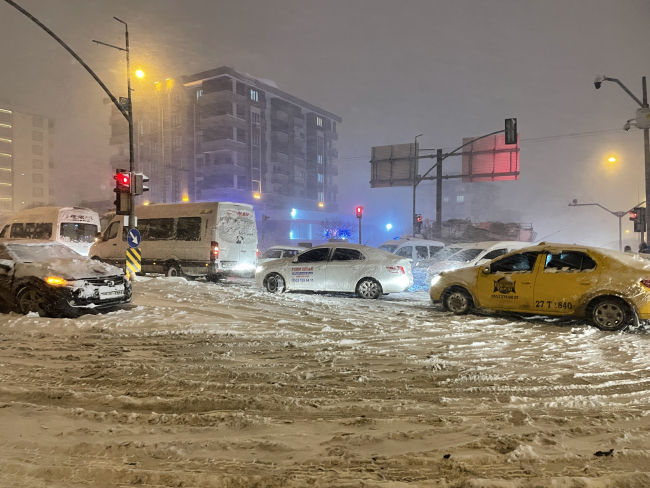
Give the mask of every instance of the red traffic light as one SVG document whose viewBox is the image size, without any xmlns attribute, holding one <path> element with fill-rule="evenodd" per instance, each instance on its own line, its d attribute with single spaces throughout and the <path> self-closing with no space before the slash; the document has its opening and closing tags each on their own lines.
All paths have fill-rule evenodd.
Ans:
<svg viewBox="0 0 650 488">
<path fill-rule="evenodd" d="M 421 223 L 423 219 L 422 220 L 422 216 L 418 214 L 417 217 L 417 222 L 420 223 Z"/>
<path fill-rule="evenodd" d="M 116 173 L 118 174 L 114 175 L 114 179 L 116 180 L 118 185 L 122 187 L 130 187 L 131 179 L 131 177 L 129 173 Z"/>
<path fill-rule="evenodd" d="M 357 206 L 356 209 L 356 216 L 357 218 L 361 218 L 362 217 L 363 207 L 361 206 Z"/>
<path fill-rule="evenodd" d="M 636 219 L 637 217 L 637 213 L 635 212 L 629 212 L 630 216 L 630 220 L 632 221 Z"/>
</svg>

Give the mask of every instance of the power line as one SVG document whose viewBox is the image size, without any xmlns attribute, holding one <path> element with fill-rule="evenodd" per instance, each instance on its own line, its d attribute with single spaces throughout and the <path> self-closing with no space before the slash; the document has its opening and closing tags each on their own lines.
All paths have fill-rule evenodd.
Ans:
<svg viewBox="0 0 650 488">
<path fill-rule="evenodd" d="M 587 132 L 567 134 L 534 138 L 522 139 L 520 140 L 520 144 L 535 142 L 543 142 L 582 137 L 589 137 L 598 135 L 619 133 L 624 132 L 623 129 L 608 129 L 610 130 L 591 131 Z M 337 158 L 335 162 L 343 161 L 364 160 L 368 160 L 371 158 L 367 155 L 362 156 L 352 156 L 345 158 Z M 449 151 L 456 148 L 442 148 L 443 151 Z"/>
</svg>

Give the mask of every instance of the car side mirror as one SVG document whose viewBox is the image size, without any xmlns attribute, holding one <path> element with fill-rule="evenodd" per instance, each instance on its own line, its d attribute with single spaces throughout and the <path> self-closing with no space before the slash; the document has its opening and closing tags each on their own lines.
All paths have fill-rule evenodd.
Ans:
<svg viewBox="0 0 650 488">
<path fill-rule="evenodd" d="M 486 266 L 482 269 L 482 273 L 487 275 L 490 274 L 491 270 L 490 265 Z"/>
<path fill-rule="evenodd" d="M 7 272 L 11 271 L 13 267 L 13 265 L 12 261 L 6 260 L 0 260 L 0 270 Z"/>
</svg>

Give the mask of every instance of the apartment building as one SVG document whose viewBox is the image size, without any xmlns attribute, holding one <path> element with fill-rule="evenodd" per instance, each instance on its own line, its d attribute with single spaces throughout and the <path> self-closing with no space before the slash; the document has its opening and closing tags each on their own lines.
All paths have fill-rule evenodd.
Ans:
<svg viewBox="0 0 650 488">
<path fill-rule="evenodd" d="M 52 166 L 52 162 L 50 158 L 54 121 L 44 116 L 15 109 L 5 104 L 0 104 L 0 214 L 7 215 L 28 207 L 52 204 L 50 181 L 50 173 Z"/>
<path fill-rule="evenodd" d="M 227 65 L 211 70 L 154 83 L 147 89 L 140 88 L 134 92 L 134 136 L 136 167 L 150 177 L 149 190 L 140 200 L 154 202 L 209 201 L 222 200 L 253 203 L 260 214 L 265 211 L 296 208 L 336 213 L 338 188 L 335 182 L 338 171 L 334 162 L 338 155 L 333 143 L 338 139 L 337 128 L 341 118 L 279 89 L 274 83 L 239 72 Z M 113 106 L 110 122 L 112 131 L 110 143 L 119 150 L 111 159 L 113 169 L 128 168 L 128 127 L 122 115 Z"/>
</svg>

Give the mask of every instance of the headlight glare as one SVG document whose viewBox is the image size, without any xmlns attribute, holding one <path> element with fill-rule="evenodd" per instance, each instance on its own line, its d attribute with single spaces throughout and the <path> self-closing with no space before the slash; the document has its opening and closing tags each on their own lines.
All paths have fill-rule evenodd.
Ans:
<svg viewBox="0 0 650 488">
<path fill-rule="evenodd" d="M 54 276 L 50 276 L 45 278 L 45 280 L 48 285 L 55 286 L 63 286 L 67 285 L 67 280 L 61 277 Z"/>
<path fill-rule="evenodd" d="M 434 286 L 441 278 L 440 275 L 436 275 L 438 276 L 435 276 L 431 279 L 430 286 Z"/>
</svg>

